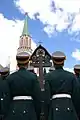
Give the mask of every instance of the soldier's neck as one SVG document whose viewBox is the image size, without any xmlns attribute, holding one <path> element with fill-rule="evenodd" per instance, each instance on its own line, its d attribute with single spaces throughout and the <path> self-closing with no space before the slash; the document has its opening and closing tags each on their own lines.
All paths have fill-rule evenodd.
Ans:
<svg viewBox="0 0 80 120">
<path fill-rule="evenodd" d="M 55 69 L 63 69 L 63 66 L 61 65 L 55 65 Z"/>
<path fill-rule="evenodd" d="M 27 69 L 27 67 L 22 66 L 20 67 L 18 68 L 20 69 Z"/>
</svg>

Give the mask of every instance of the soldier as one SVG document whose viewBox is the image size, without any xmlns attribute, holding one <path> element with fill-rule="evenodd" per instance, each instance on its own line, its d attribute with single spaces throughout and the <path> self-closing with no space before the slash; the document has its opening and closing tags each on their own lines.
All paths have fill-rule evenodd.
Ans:
<svg viewBox="0 0 80 120">
<path fill-rule="evenodd" d="M 76 77 L 79 78 L 80 76 L 79 77 L 80 73 L 80 65 L 78 64 L 74 66 L 74 72 Z"/>
<path fill-rule="evenodd" d="M 74 66 L 74 71 L 76 79 L 78 79 L 79 83 L 80 83 L 80 64 L 78 64 Z M 79 120 L 80 120 L 80 112 L 78 112 Z M 78 108 L 78 111 L 80 111 L 80 108 Z M 80 85 L 80 84 L 79 84 L 79 85 Z"/>
<path fill-rule="evenodd" d="M 1 76 L 3 80 L 6 79 L 7 76 L 9 75 L 10 71 L 8 67 L 3 67 L 0 71 Z"/>
<path fill-rule="evenodd" d="M 7 68 L 2 67 L 0 71 L 1 74 L 0 79 L 0 105 L 1 115 L 1 119 L 0 120 L 3 120 L 6 115 L 9 108 L 10 102 L 10 94 L 9 87 L 6 80 L 3 79 L 6 79 L 7 75 L 8 77 L 9 70 L 5 69 Z M 5 107 L 5 105 L 6 105 L 6 106 Z"/>
<path fill-rule="evenodd" d="M 2 79 L 0 75 L 0 120 L 1 120 L 2 116 L 1 106 L 1 102 L 2 92 L 2 88 L 1 90 L 2 86 Z"/>
<path fill-rule="evenodd" d="M 63 68 L 64 64 L 64 59 L 65 61 L 66 57 L 64 53 L 59 51 L 57 51 L 53 53 L 52 57 L 55 69 L 55 70 L 49 73 L 45 76 L 45 80 L 49 83 L 50 91 L 50 99 L 51 99 L 49 111 L 49 115 L 48 119 L 51 120 L 78 120 L 78 118 L 73 104 L 75 103 L 76 105 L 78 104 L 79 106 L 78 99 L 79 89 L 78 85 L 78 81 L 76 81 L 74 74 L 64 70 Z"/>
<path fill-rule="evenodd" d="M 13 73 L 6 78 L 8 79 L 6 79 L 9 85 L 11 94 L 12 100 L 9 111 L 5 119 L 6 120 L 18 120 L 16 119 L 23 120 L 39 120 L 40 114 L 40 88 L 39 83 L 36 76 L 34 76 L 36 75 L 30 72 L 26 69 L 28 66 L 29 58 L 29 54 L 25 52 L 20 52 L 22 53 L 17 54 L 16 58 L 18 67 L 19 67 L 19 70 L 18 71 Z"/>
</svg>

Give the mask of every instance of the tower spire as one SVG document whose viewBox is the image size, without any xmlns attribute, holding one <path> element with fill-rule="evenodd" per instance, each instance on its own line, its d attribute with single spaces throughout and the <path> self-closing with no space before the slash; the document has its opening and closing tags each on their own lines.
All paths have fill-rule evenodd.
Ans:
<svg viewBox="0 0 80 120">
<path fill-rule="evenodd" d="M 23 30 L 22 35 L 24 35 L 28 36 L 29 35 L 28 30 L 28 13 L 25 13 L 25 18 Z"/>
</svg>

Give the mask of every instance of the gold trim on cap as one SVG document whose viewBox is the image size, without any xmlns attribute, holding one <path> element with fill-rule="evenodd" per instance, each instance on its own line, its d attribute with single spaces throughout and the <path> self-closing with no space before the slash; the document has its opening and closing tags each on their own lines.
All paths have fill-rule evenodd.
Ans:
<svg viewBox="0 0 80 120">
<path fill-rule="evenodd" d="M 61 60 L 66 60 L 66 56 L 62 57 L 56 57 L 52 56 L 53 59 L 57 59 L 58 60 L 63 59 Z"/>
<path fill-rule="evenodd" d="M 28 60 L 17 60 L 17 63 L 24 64 L 29 62 L 29 58 Z"/>
<path fill-rule="evenodd" d="M 64 63 L 64 60 L 59 62 L 60 61 L 57 61 L 53 60 L 53 62 L 57 64 L 61 64 Z"/>
<path fill-rule="evenodd" d="M 53 62 L 59 65 L 65 62 L 63 61 L 66 60 L 66 56 L 62 57 L 51 57 L 53 58 Z"/>
</svg>

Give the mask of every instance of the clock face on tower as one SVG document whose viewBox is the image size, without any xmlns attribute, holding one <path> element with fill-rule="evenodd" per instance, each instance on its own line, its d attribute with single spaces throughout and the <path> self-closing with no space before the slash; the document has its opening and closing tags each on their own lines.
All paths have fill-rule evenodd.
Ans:
<svg viewBox="0 0 80 120">
<path fill-rule="evenodd" d="M 36 55 L 39 56 L 45 56 L 45 51 L 43 49 L 39 49 L 36 51 Z"/>
</svg>

